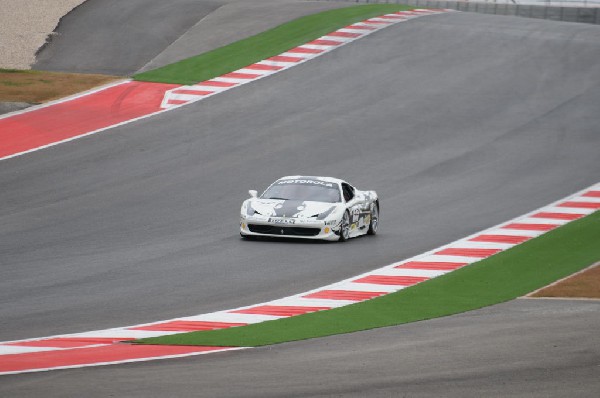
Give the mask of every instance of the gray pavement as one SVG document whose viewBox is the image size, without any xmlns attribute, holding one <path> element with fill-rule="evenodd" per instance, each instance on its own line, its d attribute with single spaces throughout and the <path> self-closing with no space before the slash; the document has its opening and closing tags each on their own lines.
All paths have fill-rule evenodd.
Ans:
<svg viewBox="0 0 600 398">
<path fill-rule="evenodd" d="M 0 386 L 0 394 L 4 396 L 36 397 L 43 390 L 45 397 L 75 396 L 84 392 L 89 398 L 115 396 L 140 397 L 403 397 L 597 397 L 600 384 L 600 301 L 540 300 L 518 300 L 456 316 L 393 327 L 242 351 L 173 360 L 3 377 Z"/>
<path fill-rule="evenodd" d="M 15 339 L 127 325 L 248 305 L 312 289 L 433 248 L 534 209 L 595 183 L 600 175 L 599 134 L 600 28 L 593 26 L 473 14 L 456 13 L 422 18 L 394 26 L 305 64 L 192 105 L 0 164 L 0 340 Z M 382 198 L 381 234 L 340 244 L 241 241 L 237 229 L 239 205 L 251 188 L 262 190 L 275 178 L 289 174 L 330 175 L 346 178 L 361 188 L 376 189 Z M 44 385 L 69 387 L 97 374 L 95 369 L 2 379 L 2 388 L 17 386 L 46 393 Z M 211 385 L 213 375 L 201 361 L 186 360 L 190 383 L 166 377 L 163 384 L 181 396 L 193 394 L 199 384 Z M 315 384 L 289 374 L 271 379 L 271 395 L 282 395 L 275 382 L 303 395 L 350 394 L 354 388 L 341 386 L 319 393 Z M 134 395 L 153 384 L 150 369 L 159 363 L 119 368 L 124 378 L 140 372 L 118 395 Z M 551 392 L 558 376 L 570 375 L 570 361 L 543 377 L 543 367 L 531 380 L 518 371 L 517 359 L 510 373 L 525 386 L 527 379 Z M 378 354 L 355 360 L 363 366 L 342 373 L 378 378 Z M 494 381 L 494 356 L 470 339 L 479 361 L 492 367 L 480 370 L 488 384 Z M 578 387 L 594 368 L 583 348 L 576 352 L 584 366 L 571 372 L 579 375 L 564 385 Z M 223 361 L 222 373 L 244 358 L 271 351 L 266 349 L 247 354 L 229 353 L 206 362 Z M 215 379 L 214 395 L 234 395 L 233 377 Z M 433 363 L 440 358 L 435 340 L 417 353 Z M 331 354 L 341 358 L 367 348 L 356 342 Z M 472 368 L 462 378 L 458 368 L 450 379 L 467 383 L 479 372 Z M 441 327 L 440 334 L 458 340 L 462 330 Z M 516 330 L 513 336 L 535 335 L 542 326 Z M 249 369 L 242 379 L 253 386 L 253 376 L 261 372 Z M 314 371 L 329 371 L 308 361 L 300 363 Z M 272 352 L 285 360 L 293 359 L 277 347 Z M 592 340 L 595 329 L 580 329 Z M 52 381 L 64 377 L 69 385 Z"/>
<path fill-rule="evenodd" d="M 169 1 L 150 0 L 88 0 L 61 19 L 51 42 L 39 52 L 32 69 L 68 72 L 109 74 L 124 76 L 132 74 L 140 69 L 148 70 L 211 50 L 263 31 L 299 17 L 328 9 L 352 6 L 346 3 L 274 0 L 176 0 Z"/>
<path fill-rule="evenodd" d="M 5 113 L 14 112 L 25 109 L 33 105 L 28 103 L 22 102 L 0 102 L 0 115 Z"/>
<path fill-rule="evenodd" d="M 51 42 L 40 51 L 32 69 L 68 72 L 97 73 L 120 75 L 127 75 L 138 69 L 168 46 L 202 18 L 225 3 L 220 1 L 175 0 L 166 2 L 153 0 L 88 0 L 62 18 Z"/>
<path fill-rule="evenodd" d="M 252 0 L 230 1 L 208 15 L 190 29 L 171 45 L 164 50 L 147 64 L 142 67 L 140 71 L 150 70 L 221 47 L 234 42 L 257 34 L 297 18 L 329 9 L 353 6 L 353 4 L 333 2 L 313 1 Z"/>
</svg>

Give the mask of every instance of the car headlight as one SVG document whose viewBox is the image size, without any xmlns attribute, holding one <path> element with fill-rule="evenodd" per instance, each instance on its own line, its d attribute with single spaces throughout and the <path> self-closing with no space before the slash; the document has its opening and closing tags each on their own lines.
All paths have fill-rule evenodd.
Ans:
<svg viewBox="0 0 600 398">
<path fill-rule="evenodd" d="M 246 206 L 246 213 L 248 216 L 252 216 L 256 214 L 261 215 L 263 215 L 255 209 L 254 209 L 250 203 L 249 202 Z"/>
<path fill-rule="evenodd" d="M 325 220 L 331 216 L 333 214 L 334 214 L 337 208 L 336 206 L 332 206 L 332 207 L 321 213 L 317 215 L 316 216 L 318 220 Z"/>
<path fill-rule="evenodd" d="M 336 214 L 339 212 L 333 212 L 335 213 L 329 215 L 324 221 L 326 226 L 336 226 L 339 224 L 340 224 L 342 216 L 340 214 Z"/>
</svg>

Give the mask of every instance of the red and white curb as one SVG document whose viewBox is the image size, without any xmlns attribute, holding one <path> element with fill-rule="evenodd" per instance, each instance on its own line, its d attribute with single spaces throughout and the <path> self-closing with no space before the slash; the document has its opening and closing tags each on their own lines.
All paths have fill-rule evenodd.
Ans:
<svg viewBox="0 0 600 398">
<path fill-rule="evenodd" d="M 154 337 L 194 331 L 213 330 L 246 325 L 345 306 L 398 291 L 487 258 L 568 223 L 600 210 L 600 182 L 575 194 L 522 216 L 430 251 L 336 283 L 292 296 L 255 305 L 144 324 L 109 329 L 0 343 L 0 375 L 141 361 L 189 356 L 245 348 L 235 347 L 145 346 L 126 344 L 130 340 L 148 337 Z"/>
<path fill-rule="evenodd" d="M 312 41 L 291 49 L 281 54 L 274 56 L 232 72 L 194 85 L 178 87 L 167 92 L 160 107 L 167 109 L 184 105 L 201 100 L 231 89 L 285 70 L 320 56 L 349 43 L 389 26 L 425 15 L 430 15 L 448 12 L 455 10 L 414 9 L 415 10 L 392 13 L 368 19 L 337 30 Z"/>
</svg>

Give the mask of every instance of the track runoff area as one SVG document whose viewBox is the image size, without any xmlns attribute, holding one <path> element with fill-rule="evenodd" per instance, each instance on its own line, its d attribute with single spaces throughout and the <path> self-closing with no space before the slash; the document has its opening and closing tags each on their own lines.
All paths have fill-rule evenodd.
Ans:
<svg viewBox="0 0 600 398">
<path fill-rule="evenodd" d="M 338 308 L 388 295 L 478 262 L 591 214 L 600 208 L 600 183 L 576 194 L 526 215 L 431 251 L 334 284 L 282 299 L 245 307 L 145 324 L 95 331 L 0 343 L 0 375 L 171 358 L 247 348 L 243 347 L 160 345 L 128 344 L 134 340 L 167 336 L 196 331 L 225 330 L 255 324 Z M 300 64 L 388 26 L 422 16 L 441 13 L 449 10 L 412 10 L 386 14 L 349 25 L 309 42 L 243 68 L 190 86 L 172 84 L 125 81 L 25 111 L 6 115 L 0 119 L 0 160 L 18 156 L 75 139 L 195 102 Z"/>
</svg>

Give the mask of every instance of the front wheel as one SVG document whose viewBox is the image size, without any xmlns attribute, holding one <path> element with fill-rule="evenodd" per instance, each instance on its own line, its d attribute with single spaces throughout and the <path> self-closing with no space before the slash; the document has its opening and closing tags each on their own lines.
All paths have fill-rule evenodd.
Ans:
<svg viewBox="0 0 600 398">
<path fill-rule="evenodd" d="M 378 202 L 374 203 L 371 212 L 371 218 L 368 231 L 367 234 L 370 235 L 376 235 L 377 233 L 379 221 L 379 207 Z"/>
<path fill-rule="evenodd" d="M 343 216 L 342 219 L 340 227 L 340 235 L 339 240 L 340 242 L 344 242 L 348 240 L 349 239 L 350 231 L 350 219 L 348 211 L 346 211 Z"/>
</svg>

